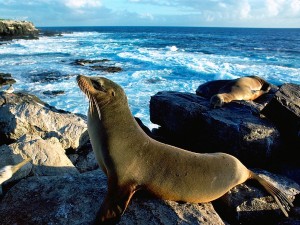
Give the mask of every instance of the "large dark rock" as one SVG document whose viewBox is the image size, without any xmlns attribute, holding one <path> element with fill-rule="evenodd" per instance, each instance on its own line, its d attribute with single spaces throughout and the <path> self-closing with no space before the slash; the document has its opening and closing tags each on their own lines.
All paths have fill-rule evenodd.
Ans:
<svg viewBox="0 0 300 225">
<path fill-rule="evenodd" d="M 118 66 L 113 65 L 110 61 L 111 60 L 105 59 L 94 60 L 84 59 L 77 59 L 71 64 L 82 66 L 89 66 L 90 69 L 105 72 L 110 73 L 114 73 L 121 72 L 122 70 L 122 68 Z"/>
<path fill-rule="evenodd" d="M 167 142 L 192 151 L 199 152 L 218 152 L 216 151 L 226 152 L 237 157 L 245 164 L 249 166 L 265 168 L 270 165 L 272 161 L 278 153 L 281 146 L 281 141 L 279 131 L 273 123 L 266 119 L 261 117 L 259 113 L 259 107 L 254 103 L 250 103 L 243 101 L 230 103 L 221 108 L 215 109 L 210 108 L 209 103 L 209 99 L 189 93 L 169 92 L 159 92 L 150 98 L 150 121 L 161 126 L 161 128 L 155 131 L 157 135 L 163 135 Z"/>
<path fill-rule="evenodd" d="M 15 38 L 37 38 L 38 36 L 39 30 L 35 28 L 35 27 L 32 22 L 25 21 L 5 20 L 0 20 L 0 39 Z"/>
<path fill-rule="evenodd" d="M 36 71 L 24 74 L 23 76 L 26 77 L 35 83 L 47 83 L 55 81 L 59 81 L 66 80 L 70 78 L 75 75 L 67 74 L 65 74 L 59 71 L 51 70 L 44 70 L 40 71 Z"/>
<path fill-rule="evenodd" d="M 288 84 L 283 84 L 280 88 L 275 94 L 269 103 L 265 106 L 261 112 L 264 115 L 278 126 L 280 130 L 288 148 L 286 148 L 287 153 L 291 154 L 292 157 L 296 157 L 299 153 L 300 141 L 300 85 L 293 84 L 287 83 Z"/>
<path fill-rule="evenodd" d="M 7 73 L 1 73 L 0 71 L 0 88 L 5 85 L 8 85 L 16 83 L 16 81 L 12 78 L 11 74 Z"/>
</svg>

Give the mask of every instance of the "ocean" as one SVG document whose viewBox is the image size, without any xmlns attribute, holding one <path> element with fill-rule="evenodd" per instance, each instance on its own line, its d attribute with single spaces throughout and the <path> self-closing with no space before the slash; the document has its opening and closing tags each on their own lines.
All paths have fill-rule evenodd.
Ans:
<svg viewBox="0 0 300 225">
<path fill-rule="evenodd" d="M 120 84 L 126 92 L 131 110 L 134 116 L 139 117 L 150 129 L 158 126 L 151 123 L 149 113 L 149 104 L 151 96 L 160 91 L 177 91 L 194 93 L 199 85 L 208 81 L 220 79 L 234 79 L 242 76 L 253 75 L 260 76 L 272 84 L 293 83 L 300 84 L 300 29 L 270 29 L 236 28 L 167 27 L 166 27 L 37 27 L 43 32 L 56 32 L 62 35 L 42 35 L 38 40 L 17 40 L 0 42 L 0 73 L 10 73 L 17 82 L 13 85 L 16 91 L 26 91 L 36 95 L 47 103 L 57 108 L 86 115 L 88 106 L 88 102 L 77 86 L 75 77 L 79 74 L 91 76 L 104 76 Z M 120 67 L 123 71 L 112 73 L 94 69 L 90 66 L 84 66 L 74 63 L 77 59 L 92 60 L 110 60 L 103 63 L 107 66 Z M 51 95 L 48 91 L 58 91 L 59 95 Z"/>
</svg>

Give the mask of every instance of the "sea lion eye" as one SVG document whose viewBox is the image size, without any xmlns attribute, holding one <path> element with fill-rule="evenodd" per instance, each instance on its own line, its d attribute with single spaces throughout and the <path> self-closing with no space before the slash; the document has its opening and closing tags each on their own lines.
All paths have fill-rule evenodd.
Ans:
<svg viewBox="0 0 300 225">
<path fill-rule="evenodd" d="M 98 90 L 103 90 L 102 85 L 98 82 L 94 80 L 91 80 L 93 87 Z"/>
</svg>

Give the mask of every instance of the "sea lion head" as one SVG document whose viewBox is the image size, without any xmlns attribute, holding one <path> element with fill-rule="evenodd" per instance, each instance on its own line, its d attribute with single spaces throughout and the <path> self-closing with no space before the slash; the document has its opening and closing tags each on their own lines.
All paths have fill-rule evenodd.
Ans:
<svg viewBox="0 0 300 225">
<path fill-rule="evenodd" d="M 127 104 L 127 98 L 125 93 L 121 86 L 120 86 L 114 82 L 104 77 L 90 77 L 82 75 L 78 75 L 76 79 L 79 87 L 84 94 L 88 97 L 90 104 L 90 110 L 93 110 L 94 106 L 95 106 L 98 112 L 98 113 L 100 117 L 101 108 L 110 105 L 123 104 Z"/>
<path fill-rule="evenodd" d="M 222 107 L 224 103 L 224 99 L 223 99 L 222 95 L 218 94 L 214 95 L 213 95 L 210 100 L 210 104 L 212 108 Z"/>
</svg>

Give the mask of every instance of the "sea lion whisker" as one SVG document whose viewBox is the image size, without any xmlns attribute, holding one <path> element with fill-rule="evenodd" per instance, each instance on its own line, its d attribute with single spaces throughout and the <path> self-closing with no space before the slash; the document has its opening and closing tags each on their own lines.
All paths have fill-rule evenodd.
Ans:
<svg viewBox="0 0 300 225">
<path fill-rule="evenodd" d="M 96 106 L 97 111 L 100 121 L 101 119 L 101 112 L 98 104 L 94 97 L 92 97 L 94 105 Z"/>
<path fill-rule="evenodd" d="M 89 110 L 90 114 L 93 114 L 94 111 L 93 106 L 93 101 L 90 100 L 89 103 Z"/>
</svg>

